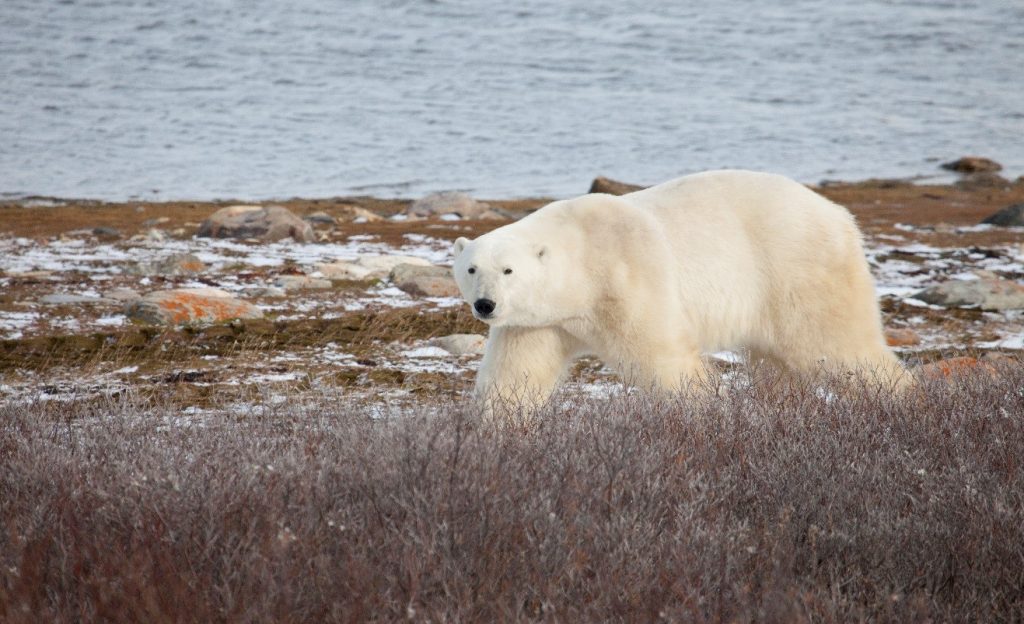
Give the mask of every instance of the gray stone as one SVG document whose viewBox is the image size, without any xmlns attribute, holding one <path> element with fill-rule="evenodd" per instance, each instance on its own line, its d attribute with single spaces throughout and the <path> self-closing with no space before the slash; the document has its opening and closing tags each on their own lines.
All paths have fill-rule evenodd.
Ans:
<svg viewBox="0 0 1024 624">
<path fill-rule="evenodd" d="M 158 260 L 141 262 L 129 268 L 127 272 L 138 275 L 155 275 L 168 276 L 189 275 L 199 273 L 205 270 L 206 264 L 196 256 L 189 253 L 178 253 Z"/>
<path fill-rule="evenodd" d="M 352 261 L 339 261 L 332 263 L 317 264 L 316 268 L 325 278 L 333 280 L 369 280 L 382 279 L 388 276 L 395 267 L 405 264 L 424 266 L 430 266 L 429 262 L 418 257 L 395 255 L 367 255 L 358 257 Z"/>
<path fill-rule="evenodd" d="M 913 295 L 913 298 L 930 304 L 948 307 L 977 307 L 983 310 L 998 311 L 1024 309 L 1024 286 L 1013 281 L 999 278 L 985 278 L 976 280 L 952 280 L 928 288 Z"/>
<path fill-rule="evenodd" d="M 276 278 L 273 285 L 286 291 L 314 289 L 326 289 L 331 288 L 332 284 L 331 280 L 301 275 L 283 275 Z"/>
<path fill-rule="evenodd" d="M 103 302 L 103 298 L 95 296 L 79 295 L 59 293 L 42 296 L 38 302 L 49 305 L 91 304 Z"/>
<path fill-rule="evenodd" d="M 440 297 L 459 297 L 459 290 L 449 268 L 433 266 L 424 266 L 403 264 L 396 267 L 391 271 L 390 277 L 395 286 L 408 293 L 417 296 Z"/>
<path fill-rule="evenodd" d="M 104 294 L 104 298 L 111 301 L 124 302 L 130 302 L 141 298 L 141 296 L 135 289 L 119 287 L 109 290 Z"/>
<path fill-rule="evenodd" d="M 488 205 L 478 201 L 464 193 L 447 191 L 430 194 L 420 199 L 416 200 L 408 210 L 409 214 L 421 217 L 434 217 L 449 214 L 456 214 L 465 219 L 477 219 L 483 213 L 489 209 Z"/>
<path fill-rule="evenodd" d="M 1017 226 L 1024 227 L 1024 203 L 1019 203 L 1008 206 L 991 215 L 983 220 L 982 223 L 1006 227 Z"/>
<path fill-rule="evenodd" d="M 121 234 L 119 230 L 113 227 L 101 226 L 100 227 L 96 227 L 91 230 L 92 234 L 100 238 L 120 238 Z"/>
<path fill-rule="evenodd" d="M 290 237 L 299 242 L 309 242 L 315 239 L 312 227 L 283 206 L 259 206 L 237 205 L 223 208 L 214 213 L 200 225 L 197 236 L 204 237 L 242 239 L 256 238 L 264 242 L 273 242 Z"/>
<path fill-rule="evenodd" d="M 454 334 L 452 335 L 436 338 L 429 341 L 428 345 L 439 347 L 454 355 L 478 355 L 484 353 L 486 342 L 486 337 L 481 335 L 473 334 Z"/>
<path fill-rule="evenodd" d="M 262 310 L 252 304 L 239 299 L 222 290 L 214 288 L 187 288 L 152 292 L 126 306 L 125 313 L 128 318 L 145 323 L 164 325 L 195 324 L 204 324 L 220 322 L 238 318 L 245 319 L 263 318 Z"/>
</svg>

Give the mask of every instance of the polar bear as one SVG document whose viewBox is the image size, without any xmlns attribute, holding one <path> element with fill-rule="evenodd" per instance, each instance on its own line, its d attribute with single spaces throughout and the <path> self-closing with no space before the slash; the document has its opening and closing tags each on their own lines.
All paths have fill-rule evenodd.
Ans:
<svg viewBox="0 0 1024 624">
<path fill-rule="evenodd" d="M 491 412 L 498 402 L 516 401 L 531 409 L 545 403 L 574 357 L 593 353 L 620 373 L 627 384 L 675 392 L 709 379 L 701 353 L 735 348 L 794 372 L 809 372 L 824 365 L 834 370 L 863 371 L 897 387 L 905 370 L 885 342 L 872 278 L 862 248 L 860 233 L 849 211 L 782 175 L 724 169 L 690 175 L 622 196 L 594 194 L 553 202 L 522 219 L 471 240 L 457 239 L 453 272 L 462 295 L 476 317 L 489 325 L 489 335 L 475 390 Z"/>
</svg>

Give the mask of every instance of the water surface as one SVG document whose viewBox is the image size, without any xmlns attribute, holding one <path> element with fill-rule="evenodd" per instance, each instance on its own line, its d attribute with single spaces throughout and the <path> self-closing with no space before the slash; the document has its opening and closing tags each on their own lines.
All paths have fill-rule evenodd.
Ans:
<svg viewBox="0 0 1024 624">
<path fill-rule="evenodd" d="M 1001 161 L 1011 178 L 1024 172 L 1024 2 L 834 2 L 823 0 L 763 3 L 728 0 L 710 3 L 582 0 L 517 2 L 324 0 L 246 1 L 3 0 L 0 10 L 0 191 L 7 196 L 32 194 L 103 198 L 271 198 L 352 194 L 416 196 L 432 190 L 459 189 L 490 197 L 577 194 L 599 173 L 638 183 L 654 183 L 686 172 L 726 166 L 773 170 L 807 181 L 935 174 L 938 161 L 974 152 Z"/>
</svg>

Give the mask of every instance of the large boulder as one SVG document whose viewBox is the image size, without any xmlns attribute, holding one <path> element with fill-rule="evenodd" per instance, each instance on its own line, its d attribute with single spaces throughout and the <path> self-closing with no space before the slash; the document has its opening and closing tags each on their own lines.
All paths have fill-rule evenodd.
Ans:
<svg viewBox="0 0 1024 624">
<path fill-rule="evenodd" d="M 415 296 L 442 297 L 459 297 L 459 290 L 449 268 L 434 266 L 425 266 L 404 264 L 396 267 L 391 271 L 390 277 L 393 283 L 401 290 Z"/>
<path fill-rule="evenodd" d="M 423 266 L 431 266 L 429 262 L 421 258 L 411 256 L 393 255 L 387 255 L 373 256 L 360 256 L 352 261 L 340 261 L 315 265 L 324 278 L 331 280 L 367 280 L 382 279 L 388 276 L 395 267 L 405 264 Z"/>
<path fill-rule="evenodd" d="M 994 172 L 1002 170 L 1002 165 L 988 158 L 972 156 L 966 156 L 953 161 L 941 164 L 941 168 L 961 173 L 973 173 Z"/>
<path fill-rule="evenodd" d="M 455 214 L 465 219 L 477 219 L 490 209 L 488 204 L 480 202 L 465 193 L 448 191 L 433 193 L 415 201 L 408 210 L 408 214 L 420 217 L 435 217 L 444 215 Z"/>
<path fill-rule="evenodd" d="M 265 242 L 274 242 L 290 237 L 299 242 L 308 242 L 314 240 L 314 233 L 311 225 L 287 209 L 281 206 L 234 205 L 223 208 L 215 212 L 201 224 L 196 236 L 205 237 L 241 239 L 255 238 Z"/>
<path fill-rule="evenodd" d="M 222 290 L 214 288 L 186 288 L 152 292 L 126 306 L 125 313 L 131 319 L 147 323 L 163 325 L 195 324 L 204 324 L 220 322 L 238 318 L 245 319 L 253 319 L 262 318 L 263 314 L 261 310 L 252 304 L 241 300 Z"/>
<path fill-rule="evenodd" d="M 1006 207 L 984 219 L 981 223 L 1005 227 L 1011 227 L 1013 226 L 1024 227 L 1024 203 L 1018 203 Z"/>
<path fill-rule="evenodd" d="M 614 180 L 601 176 L 597 176 L 592 182 L 589 193 L 599 193 L 615 195 L 623 195 L 644 189 L 644 187 Z"/>
<path fill-rule="evenodd" d="M 913 295 L 913 298 L 930 304 L 948 307 L 975 307 L 989 311 L 1001 311 L 1019 309 L 1024 309 L 1024 286 L 1014 281 L 993 277 L 974 280 L 951 280 L 925 289 Z"/>
</svg>

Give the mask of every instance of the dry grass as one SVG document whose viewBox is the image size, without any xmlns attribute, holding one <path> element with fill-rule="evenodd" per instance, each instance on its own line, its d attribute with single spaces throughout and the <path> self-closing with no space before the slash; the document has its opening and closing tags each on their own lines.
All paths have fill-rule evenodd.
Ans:
<svg viewBox="0 0 1024 624">
<path fill-rule="evenodd" d="M 140 406 L 129 399 L 69 408 L 47 404 L 0 407 L 0 621 L 225 622 L 413 621 L 927 621 L 1021 621 L 1024 604 L 1024 372 L 1018 368 L 926 386 L 918 399 L 899 401 L 852 391 L 825 401 L 815 386 L 739 387 L 709 405 L 659 402 L 636 394 L 598 400 L 563 395 L 535 430 L 525 432 L 481 427 L 468 405 L 428 403 L 401 417 L 372 420 L 361 408 L 324 401 L 255 405 L 248 413 L 218 412 L 184 423 L 178 410 Z"/>
<path fill-rule="evenodd" d="M 264 353 L 336 343 L 357 354 L 381 343 L 404 342 L 456 333 L 482 333 L 487 328 L 463 306 L 454 309 L 390 308 L 369 309 L 346 313 L 333 319 L 308 319 L 285 321 L 253 320 L 201 327 L 162 328 L 138 325 L 124 330 L 88 334 L 43 336 L 0 341 L 0 373 L 22 370 L 44 371 L 57 366 L 89 367 L 104 362 L 120 365 L 184 363 L 203 355 L 227 356 L 243 353 Z"/>
</svg>

